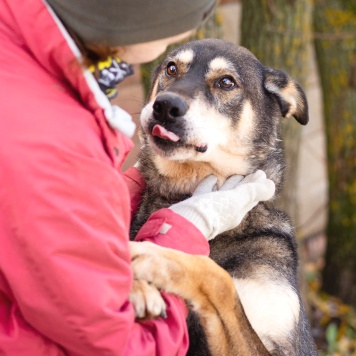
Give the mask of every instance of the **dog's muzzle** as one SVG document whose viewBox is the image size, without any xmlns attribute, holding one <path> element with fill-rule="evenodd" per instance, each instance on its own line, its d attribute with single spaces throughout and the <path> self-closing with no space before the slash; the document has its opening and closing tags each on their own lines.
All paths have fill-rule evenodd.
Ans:
<svg viewBox="0 0 356 356">
<path fill-rule="evenodd" d="M 151 134 L 152 136 L 157 137 L 166 141 L 175 143 L 181 141 L 181 137 L 180 137 L 174 132 L 167 128 L 167 126 L 173 128 L 174 124 L 179 122 L 180 118 L 181 120 L 187 112 L 189 108 L 189 106 L 185 98 L 173 92 L 166 92 L 158 95 L 152 107 L 153 111 L 152 113 L 154 120 L 155 118 L 156 124 L 152 127 Z M 195 151 L 203 153 L 207 150 L 207 144 L 200 144 L 195 146 Z"/>
<path fill-rule="evenodd" d="M 153 115 L 156 120 L 163 122 L 170 121 L 174 121 L 178 118 L 184 116 L 188 110 L 189 107 L 187 103 L 184 98 L 183 98 L 177 94 L 173 93 L 163 93 L 157 97 L 153 105 Z"/>
</svg>

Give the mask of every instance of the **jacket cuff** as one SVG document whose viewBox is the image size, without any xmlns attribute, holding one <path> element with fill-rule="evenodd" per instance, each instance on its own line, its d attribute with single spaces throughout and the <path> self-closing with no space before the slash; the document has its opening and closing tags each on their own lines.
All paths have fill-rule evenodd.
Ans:
<svg viewBox="0 0 356 356">
<path fill-rule="evenodd" d="M 203 234 L 191 222 L 167 208 L 168 209 L 161 209 L 152 214 L 146 223 L 141 227 L 134 241 L 149 241 L 164 247 L 170 248 L 191 254 L 208 256 L 210 252 L 210 246 Z"/>
</svg>

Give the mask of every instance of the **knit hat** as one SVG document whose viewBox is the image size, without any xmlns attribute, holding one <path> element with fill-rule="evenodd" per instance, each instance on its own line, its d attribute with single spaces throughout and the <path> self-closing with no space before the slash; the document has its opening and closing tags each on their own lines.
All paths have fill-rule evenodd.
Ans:
<svg viewBox="0 0 356 356">
<path fill-rule="evenodd" d="M 46 0 L 63 22 L 72 30 L 86 43 L 104 44 L 112 46 L 119 46 L 147 42 L 169 37 L 194 29 L 211 14 L 216 0 Z"/>
</svg>

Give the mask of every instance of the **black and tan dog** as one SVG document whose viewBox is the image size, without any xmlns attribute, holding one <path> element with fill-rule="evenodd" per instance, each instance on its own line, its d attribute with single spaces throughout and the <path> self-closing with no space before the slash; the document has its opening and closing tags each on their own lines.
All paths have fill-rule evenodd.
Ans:
<svg viewBox="0 0 356 356">
<path fill-rule="evenodd" d="M 221 40 L 208 39 L 189 43 L 171 52 L 154 72 L 151 91 L 148 102 L 141 114 L 141 130 L 143 145 L 139 159 L 140 168 L 147 182 L 147 188 L 139 211 L 133 224 L 133 236 L 153 211 L 169 206 L 190 196 L 201 179 L 213 173 L 222 182 L 232 175 L 246 175 L 260 169 L 280 188 L 284 168 L 283 153 L 278 126 L 281 117 L 293 117 L 304 126 L 308 121 L 307 102 L 303 91 L 299 85 L 283 72 L 265 67 L 246 49 Z M 299 292 L 297 277 L 298 260 L 293 229 L 286 215 L 259 203 L 244 219 L 238 227 L 218 236 L 210 242 L 212 260 L 199 256 L 192 256 L 146 243 L 132 243 L 133 266 L 137 278 L 142 278 L 165 290 L 179 295 L 186 299 L 194 312 L 189 319 L 191 355 L 317 355 Z"/>
</svg>

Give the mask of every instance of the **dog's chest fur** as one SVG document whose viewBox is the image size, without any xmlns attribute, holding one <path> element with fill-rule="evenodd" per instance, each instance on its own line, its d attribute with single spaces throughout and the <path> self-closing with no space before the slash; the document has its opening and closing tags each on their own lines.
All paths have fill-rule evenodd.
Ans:
<svg viewBox="0 0 356 356">
<path fill-rule="evenodd" d="M 277 262 L 273 256 L 274 252 L 269 251 L 273 244 L 273 240 L 278 240 L 278 244 L 282 250 L 285 244 L 285 249 L 283 252 L 286 258 L 285 263 L 294 265 L 297 269 L 297 258 L 294 244 L 290 237 L 293 233 L 292 227 L 286 214 L 271 208 L 263 203 L 259 203 L 253 210 L 248 213 L 240 224 L 235 228 L 217 236 L 210 243 L 210 257 L 222 267 L 228 271 L 236 278 L 244 278 L 253 274 L 259 262 L 258 258 L 263 254 L 262 264 L 268 263 L 272 264 Z M 133 239 L 136 235 L 138 231 L 152 213 L 162 208 L 168 208 L 174 204 L 190 197 L 189 193 L 177 192 L 175 186 L 171 184 L 170 180 L 160 175 L 150 157 L 149 150 L 141 152 L 141 169 L 147 185 L 139 210 L 136 215 L 131 226 L 131 238 Z M 271 236 L 271 240 L 265 238 L 266 234 Z"/>
<path fill-rule="evenodd" d="M 286 215 L 271 208 L 261 202 L 253 210 L 248 213 L 239 226 L 234 229 L 219 235 L 210 241 L 210 257 L 223 268 L 228 271 L 234 280 L 243 305 L 250 309 L 249 321 L 255 329 L 261 315 L 254 315 L 251 311 L 256 307 L 248 305 L 248 301 L 252 296 L 248 291 L 243 294 L 239 290 L 239 281 L 258 281 L 256 285 L 263 285 L 266 275 L 266 285 L 270 279 L 281 280 L 288 280 L 287 284 L 293 286 L 297 289 L 297 282 L 295 278 L 297 269 L 297 256 L 294 241 L 291 237 L 293 233 L 292 228 Z M 189 194 L 177 193 L 174 188 L 165 177 L 161 176 L 153 165 L 147 150 L 141 153 L 141 168 L 147 184 L 138 213 L 133 221 L 131 232 L 133 238 L 152 213 L 161 208 L 167 208 L 173 204 L 188 198 Z M 210 355 L 203 330 L 200 325 L 199 320 L 194 312 L 190 312 L 188 319 L 188 325 L 190 337 L 190 347 L 188 355 Z M 277 289 L 273 292 L 277 295 L 286 291 Z M 265 345 L 270 341 L 266 336 Z M 261 292 L 256 288 L 254 294 Z M 293 344 L 292 348 L 298 348 Z M 295 295 L 297 302 L 299 298 Z"/>
</svg>

